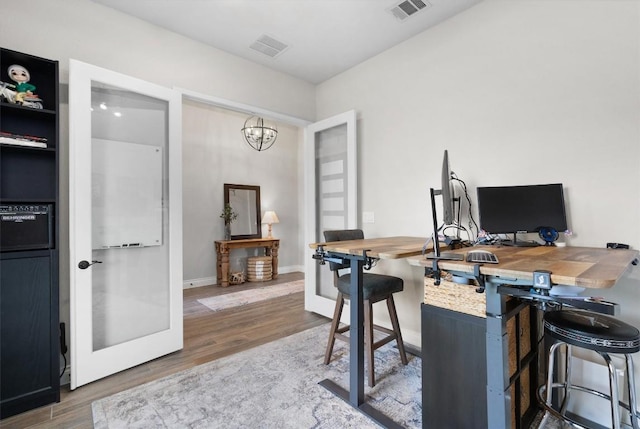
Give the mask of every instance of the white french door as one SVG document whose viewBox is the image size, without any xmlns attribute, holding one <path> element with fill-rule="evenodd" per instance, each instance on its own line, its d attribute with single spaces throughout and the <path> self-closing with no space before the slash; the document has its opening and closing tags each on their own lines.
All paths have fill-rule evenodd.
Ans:
<svg viewBox="0 0 640 429">
<path fill-rule="evenodd" d="M 331 229 L 346 229 L 357 228 L 357 156 L 356 133 L 356 111 L 349 111 L 310 125 L 305 129 L 305 208 L 306 230 L 305 239 L 306 243 L 320 242 L 324 241 L 323 231 Z M 305 255 L 305 309 L 332 318 L 337 293 L 333 283 L 333 275 L 329 268 L 329 264 L 319 265 L 312 257 L 314 250 L 307 247 Z"/>
<path fill-rule="evenodd" d="M 70 268 L 70 317 L 71 389 L 180 349 L 183 343 L 182 279 L 181 160 L 181 95 L 176 91 L 71 59 L 69 81 Z"/>
</svg>

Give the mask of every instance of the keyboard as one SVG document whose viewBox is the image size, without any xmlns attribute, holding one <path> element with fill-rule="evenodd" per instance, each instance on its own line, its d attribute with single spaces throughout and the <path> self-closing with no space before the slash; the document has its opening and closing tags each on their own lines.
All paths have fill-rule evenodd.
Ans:
<svg viewBox="0 0 640 429">
<path fill-rule="evenodd" d="M 484 263 L 491 263 L 495 264 L 500 263 L 496 255 L 488 251 L 484 250 L 475 250 L 467 252 L 466 260 L 467 262 Z"/>
</svg>

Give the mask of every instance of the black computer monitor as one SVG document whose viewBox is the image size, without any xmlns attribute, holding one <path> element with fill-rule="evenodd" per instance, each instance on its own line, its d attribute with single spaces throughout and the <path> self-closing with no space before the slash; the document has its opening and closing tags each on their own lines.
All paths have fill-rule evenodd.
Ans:
<svg viewBox="0 0 640 429">
<path fill-rule="evenodd" d="M 455 223 L 455 196 L 453 186 L 448 154 L 448 150 L 444 150 L 443 161 L 441 169 L 441 189 L 430 188 L 430 193 L 432 213 L 433 229 L 433 242 L 434 252 L 427 253 L 426 257 L 430 259 L 462 260 L 463 255 L 454 253 L 448 253 L 440 252 L 438 233 L 439 233 L 437 212 L 436 209 L 435 196 L 439 195 L 442 197 L 443 213 L 443 220 L 445 225 L 451 225 Z"/>
<path fill-rule="evenodd" d="M 455 197 L 448 154 L 446 149 L 444 153 L 441 171 L 441 190 L 440 190 L 442 198 L 443 214 L 443 221 L 445 225 L 452 225 L 455 221 L 454 217 L 455 209 Z"/>
<path fill-rule="evenodd" d="M 563 184 L 550 184 L 515 186 L 481 187 L 477 188 L 480 228 L 491 234 L 513 234 L 513 241 L 503 241 L 503 244 L 512 245 L 525 245 L 525 242 L 517 242 L 516 233 L 538 232 L 542 228 L 552 228 L 559 232 L 566 231 L 567 225 L 563 189 Z"/>
</svg>

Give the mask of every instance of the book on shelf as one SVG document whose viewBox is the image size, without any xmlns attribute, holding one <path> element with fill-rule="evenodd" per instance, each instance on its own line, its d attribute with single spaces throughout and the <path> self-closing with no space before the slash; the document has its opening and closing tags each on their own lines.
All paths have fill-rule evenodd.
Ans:
<svg viewBox="0 0 640 429">
<path fill-rule="evenodd" d="M 47 148 L 47 139 L 42 137 L 21 135 L 5 132 L 0 132 L 0 143 L 4 144 L 21 146 L 30 147 Z"/>
</svg>

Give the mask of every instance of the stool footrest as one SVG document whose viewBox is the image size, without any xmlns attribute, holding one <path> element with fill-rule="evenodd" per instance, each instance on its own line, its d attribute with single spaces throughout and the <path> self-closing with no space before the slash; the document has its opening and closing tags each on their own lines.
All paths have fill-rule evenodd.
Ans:
<svg viewBox="0 0 640 429">
<path fill-rule="evenodd" d="M 579 422 L 562 413 L 550 405 L 546 403 L 546 385 L 544 384 L 537 389 L 537 398 L 539 403 L 544 409 L 555 417 L 559 419 L 567 421 L 575 427 L 585 429 L 593 429 L 583 425 Z M 576 390 L 591 394 L 606 400 L 611 401 L 610 395 L 583 386 L 572 384 L 569 390 Z M 554 383 L 551 388 L 560 388 L 566 390 L 567 386 L 563 383 Z M 619 406 L 624 408 L 631 413 L 631 410 L 629 405 L 619 400 Z M 636 412 L 636 418 L 640 417 Z"/>
</svg>

